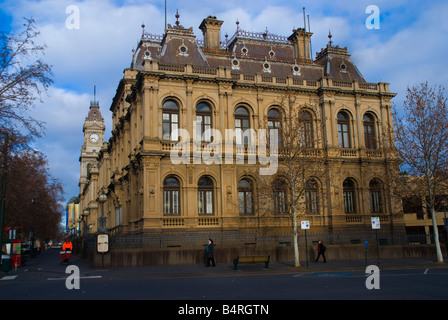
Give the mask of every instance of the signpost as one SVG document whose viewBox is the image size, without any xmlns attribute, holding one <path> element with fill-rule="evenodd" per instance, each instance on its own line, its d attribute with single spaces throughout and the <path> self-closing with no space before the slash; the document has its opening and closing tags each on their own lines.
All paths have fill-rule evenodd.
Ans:
<svg viewBox="0 0 448 320">
<path fill-rule="evenodd" d="M 379 244 L 379 240 L 378 231 L 380 228 L 380 222 L 379 217 L 371 217 L 371 221 L 372 229 L 374 229 L 376 232 L 377 249 L 378 261 L 378 267 L 380 264 L 380 257 Z"/>
<path fill-rule="evenodd" d="M 97 252 L 100 253 L 107 253 L 109 250 L 109 242 L 108 235 L 106 234 L 98 234 L 97 237 Z"/>
<path fill-rule="evenodd" d="M 109 239 L 108 234 L 98 234 L 97 237 L 97 252 L 102 254 L 102 269 L 104 266 L 104 253 L 107 253 L 109 250 Z"/>
<path fill-rule="evenodd" d="M 304 230 L 305 230 L 305 236 L 306 252 L 306 266 L 308 269 L 308 252 L 307 241 L 307 237 L 306 230 L 310 228 L 310 226 L 309 221 L 305 220 L 307 221 L 301 221 L 301 229 Z"/>
</svg>

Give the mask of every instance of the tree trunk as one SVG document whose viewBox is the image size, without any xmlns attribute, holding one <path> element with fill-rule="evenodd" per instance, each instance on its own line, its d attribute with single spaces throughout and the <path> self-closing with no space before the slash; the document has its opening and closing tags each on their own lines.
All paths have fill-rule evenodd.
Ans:
<svg viewBox="0 0 448 320">
<path fill-rule="evenodd" d="M 293 231 L 294 255 L 294 263 L 295 267 L 300 267 L 299 253 L 298 242 L 298 234 L 297 219 L 295 207 L 294 207 L 292 220 L 293 222 Z"/>
<path fill-rule="evenodd" d="M 439 262 L 443 262 L 443 256 L 441 250 L 440 242 L 439 240 L 439 236 L 436 219 L 435 211 L 433 205 L 430 209 L 432 219 L 434 235 L 434 240 L 436 249 L 437 261 Z"/>
</svg>

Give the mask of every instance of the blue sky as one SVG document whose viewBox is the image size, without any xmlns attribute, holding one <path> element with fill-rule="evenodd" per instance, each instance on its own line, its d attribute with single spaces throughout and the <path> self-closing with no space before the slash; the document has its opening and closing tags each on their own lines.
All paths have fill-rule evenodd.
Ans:
<svg viewBox="0 0 448 320">
<path fill-rule="evenodd" d="M 54 82 L 42 104 L 38 104 L 31 116 L 46 122 L 46 135 L 36 143 L 36 147 L 47 155 L 52 175 L 63 183 L 67 200 L 78 194 L 79 166 L 79 157 L 83 139 L 82 127 L 93 95 L 93 85 L 97 83 L 97 93 L 102 113 L 106 121 L 106 139 L 110 138 L 111 124 L 111 115 L 109 108 L 124 69 L 130 66 L 132 53 L 142 32 L 141 23 L 146 24 L 146 31 L 156 34 L 163 34 L 165 0 L 134 0 L 124 1 L 102 0 L 67 1 L 59 0 L 7 0 L 0 3 L 0 31 L 17 31 L 23 22 L 23 17 L 34 18 L 41 33 L 39 41 L 48 46 L 44 60 L 53 66 Z M 303 27 L 302 7 L 306 7 L 306 13 L 310 18 L 313 51 L 318 52 L 328 43 L 328 31 L 331 30 L 333 43 L 343 47 L 347 46 L 352 59 L 368 82 L 389 82 L 391 90 L 399 95 L 394 99 L 397 108 L 405 97 L 406 88 L 427 80 L 432 84 L 441 84 L 448 88 L 448 77 L 444 65 L 448 44 L 448 2 L 440 0 L 426 2 L 420 1 L 377 1 L 307 0 L 299 1 L 235 0 L 217 1 L 167 0 L 167 22 L 174 25 L 176 9 L 179 10 L 181 25 L 192 28 L 199 39 L 203 36 L 198 28 L 203 18 L 212 15 L 223 21 L 222 38 L 226 32 L 231 37 L 236 29 L 236 20 L 242 30 L 260 32 L 267 29 L 274 34 L 289 36 L 293 28 Z M 380 29 L 366 29 L 365 22 L 370 14 L 365 11 L 369 5 L 376 5 L 380 11 Z M 67 29 L 66 20 L 69 16 L 65 9 L 72 4 L 79 8 L 79 29 Z"/>
</svg>

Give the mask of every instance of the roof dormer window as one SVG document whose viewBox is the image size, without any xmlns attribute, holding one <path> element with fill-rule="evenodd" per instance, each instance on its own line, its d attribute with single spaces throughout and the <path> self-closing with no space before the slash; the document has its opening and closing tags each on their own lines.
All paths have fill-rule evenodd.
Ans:
<svg viewBox="0 0 448 320">
<path fill-rule="evenodd" d="M 344 62 L 342 62 L 340 66 L 340 72 L 343 73 L 347 73 L 347 68 Z"/>
<path fill-rule="evenodd" d="M 231 61 L 231 66 L 232 70 L 239 70 L 240 68 L 240 64 L 239 60 L 234 57 Z"/>
<path fill-rule="evenodd" d="M 188 57 L 189 56 L 188 51 L 188 49 L 186 45 L 185 46 L 183 39 L 182 42 L 181 46 L 179 46 L 178 51 L 179 56 L 181 56 Z"/>
<path fill-rule="evenodd" d="M 147 49 L 149 48 L 147 48 L 144 53 L 144 59 L 147 60 L 151 60 L 151 52 Z"/>
<path fill-rule="evenodd" d="M 268 63 L 266 59 L 265 62 L 263 64 L 263 71 L 269 73 L 271 73 L 271 66 L 269 62 Z"/>
<path fill-rule="evenodd" d="M 293 74 L 295 76 L 301 76 L 300 69 L 300 68 L 297 64 L 296 62 L 292 68 Z"/>
</svg>

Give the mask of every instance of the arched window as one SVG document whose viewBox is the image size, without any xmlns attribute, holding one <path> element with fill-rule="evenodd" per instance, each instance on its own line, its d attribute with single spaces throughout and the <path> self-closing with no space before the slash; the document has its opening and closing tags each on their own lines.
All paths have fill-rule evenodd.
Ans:
<svg viewBox="0 0 448 320">
<path fill-rule="evenodd" d="M 214 215 L 214 204 L 213 185 L 213 181 L 208 177 L 202 177 L 198 182 L 198 215 Z"/>
<path fill-rule="evenodd" d="M 163 104 L 162 111 L 162 139 L 169 141 L 178 141 L 178 133 L 173 132 L 179 129 L 179 108 L 176 102 L 172 100 L 168 100 Z"/>
<path fill-rule="evenodd" d="M 163 207 L 164 215 L 180 215 L 180 184 L 178 179 L 174 177 L 169 177 L 164 180 L 163 185 Z"/>
<path fill-rule="evenodd" d="M 235 111 L 235 118 L 236 140 L 236 144 L 242 144 L 246 145 L 250 144 L 250 129 L 250 118 L 250 114 L 246 107 L 240 106 Z"/>
<path fill-rule="evenodd" d="M 252 215 L 253 213 L 253 187 L 251 183 L 248 179 L 241 179 L 238 184 L 239 209 L 239 213 L 242 215 Z"/>
<path fill-rule="evenodd" d="M 272 187 L 273 188 L 274 208 L 274 213 L 277 214 L 286 214 L 287 212 L 287 195 L 285 182 L 279 179 L 274 182 L 274 183 Z"/>
<path fill-rule="evenodd" d="M 340 148 L 351 148 L 350 133 L 350 121 L 349 117 L 346 112 L 339 112 L 337 116 L 338 139 Z"/>
<path fill-rule="evenodd" d="M 209 104 L 204 102 L 202 102 L 197 105 L 196 110 L 196 133 L 197 141 L 211 142 L 211 132 L 206 130 L 212 129 L 212 112 L 211 108 Z"/>
<path fill-rule="evenodd" d="M 369 184 L 370 202 L 370 207 L 371 213 L 383 213 L 382 197 L 381 192 L 381 182 L 377 179 L 372 179 Z"/>
<path fill-rule="evenodd" d="M 343 191 L 344 209 L 345 213 L 355 213 L 356 209 L 355 204 L 356 203 L 355 198 L 355 184 L 353 180 L 349 178 L 348 178 L 344 180 L 343 185 Z"/>
<path fill-rule="evenodd" d="M 278 130 L 278 146 L 281 146 L 281 138 L 282 120 L 280 111 L 276 108 L 271 108 L 268 112 L 268 125 L 269 135 L 271 132 L 271 130 Z"/>
<path fill-rule="evenodd" d="M 376 149 L 377 147 L 376 139 L 375 126 L 375 119 L 373 115 L 369 113 L 366 113 L 363 118 L 364 129 L 365 147 L 368 149 Z"/>
<path fill-rule="evenodd" d="M 299 129 L 300 141 L 300 145 L 305 148 L 314 148 L 314 142 L 313 123 L 313 119 L 311 113 L 307 111 L 303 110 L 299 112 Z"/>
<path fill-rule="evenodd" d="M 315 179 L 311 179 L 306 182 L 305 190 L 306 210 L 307 215 L 308 214 L 317 214 L 319 213 L 318 200 L 318 184 L 316 180 Z"/>
</svg>

